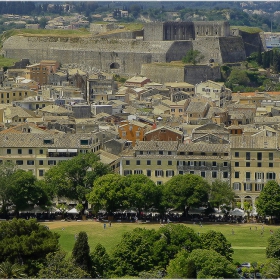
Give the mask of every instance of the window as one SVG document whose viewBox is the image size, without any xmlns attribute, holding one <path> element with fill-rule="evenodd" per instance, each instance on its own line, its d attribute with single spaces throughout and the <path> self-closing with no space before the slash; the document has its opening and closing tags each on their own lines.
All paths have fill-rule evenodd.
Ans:
<svg viewBox="0 0 280 280">
<path fill-rule="evenodd" d="M 273 160 L 273 153 L 269 153 L 269 160 Z"/>
<path fill-rule="evenodd" d="M 250 152 L 246 152 L 246 160 L 250 160 Z"/>
<path fill-rule="evenodd" d="M 235 157 L 239 157 L 239 152 L 235 152 Z"/>
<path fill-rule="evenodd" d="M 155 176 L 158 177 L 162 177 L 163 175 L 163 170 L 155 170 Z"/>
<path fill-rule="evenodd" d="M 189 161 L 188 164 L 189 162 L 189 166 L 194 166 L 194 161 Z"/>
<path fill-rule="evenodd" d="M 201 152 L 201 155 L 205 156 L 205 152 Z"/>
<path fill-rule="evenodd" d="M 174 176 L 174 171 L 172 170 L 166 170 L 166 177 L 170 177 Z"/>
<path fill-rule="evenodd" d="M 172 165 L 172 161 L 168 161 L 168 165 Z"/>
<path fill-rule="evenodd" d="M 241 189 L 241 183 L 236 182 L 234 183 L 233 184 L 233 189 L 237 191 L 240 191 Z"/>
<path fill-rule="evenodd" d="M 217 178 L 217 171 L 212 171 L 212 178 Z"/>
<path fill-rule="evenodd" d="M 228 172 L 223 172 L 223 178 L 228 178 Z"/>
<path fill-rule="evenodd" d="M 126 165 L 130 165 L 130 160 L 126 160 Z"/>
<path fill-rule="evenodd" d="M 151 170 L 147 170 L 147 176 L 150 177 L 151 175 Z"/>
<path fill-rule="evenodd" d="M 18 149 L 18 154 L 22 154 L 22 149 Z"/>
<path fill-rule="evenodd" d="M 213 156 L 217 156 L 217 153 L 213 153 Z"/>
<path fill-rule="evenodd" d="M 246 181 L 250 181 L 251 177 L 251 173 L 250 172 L 246 172 Z"/>
<path fill-rule="evenodd" d="M 44 170 L 39 170 L 39 175 L 40 177 L 44 176 Z"/>
<path fill-rule="evenodd" d="M 140 132 L 138 131 L 136 131 L 136 138 L 139 138 L 140 136 Z"/>
<path fill-rule="evenodd" d="M 28 152 L 29 154 L 33 154 L 33 150 L 31 149 L 29 149 Z"/>
<path fill-rule="evenodd" d="M 161 165 L 161 160 L 157 160 L 157 165 Z"/>
<path fill-rule="evenodd" d="M 34 160 L 27 160 L 27 165 L 34 165 Z"/>
<path fill-rule="evenodd" d="M 194 174 L 194 171 L 193 170 L 188 173 L 190 174 Z"/>
<path fill-rule="evenodd" d="M 257 182 L 261 182 L 264 178 L 264 173 L 262 172 L 256 172 L 255 175 L 255 179 Z"/>
<path fill-rule="evenodd" d="M 225 167 L 229 166 L 228 165 L 228 162 L 224 162 L 223 165 Z"/>
<path fill-rule="evenodd" d="M 23 160 L 17 160 L 16 163 L 18 165 L 23 165 Z"/>
<path fill-rule="evenodd" d="M 250 167 L 250 162 L 246 162 L 246 167 Z"/>
<path fill-rule="evenodd" d="M 163 155 L 163 151 L 161 151 L 163 150 L 159 151 L 159 155 Z"/>
<path fill-rule="evenodd" d="M 80 141 L 80 145 L 89 145 L 89 140 L 87 139 L 81 139 Z"/>
<path fill-rule="evenodd" d="M 151 160 L 147 160 L 147 165 L 151 165 Z"/>
<path fill-rule="evenodd" d="M 143 151 L 139 151 L 139 154 L 142 155 L 143 155 Z"/>
<path fill-rule="evenodd" d="M 132 174 L 132 170 L 124 170 L 124 176 L 131 175 Z"/>
<path fill-rule="evenodd" d="M 235 167 L 239 167 L 239 162 L 235 162 Z"/>
<path fill-rule="evenodd" d="M 205 161 L 202 161 L 200 162 L 201 166 L 206 166 L 206 165 Z"/>
<path fill-rule="evenodd" d="M 275 180 L 276 176 L 274 172 L 268 172 L 267 175 L 267 179 L 270 180 Z"/>
<path fill-rule="evenodd" d="M 162 185 L 162 181 L 157 181 L 157 185 Z"/>
<path fill-rule="evenodd" d="M 172 152 L 170 151 L 168 151 L 168 155 L 172 155 Z"/>
<path fill-rule="evenodd" d="M 142 174 L 144 172 L 141 170 L 134 170 L 134 174 Z"/>
<path fill-rule="evenodd" d="M 257 162 L 257 167 L 262 167 L 262 163 L 261 162 Z"/>
<path fill-rule="evenodd" d="M 172 107 L 171 112 L 175 112 L 175 108 L 174 110 Z"/>
<path fill-rule="evenodd" d="M 200 174 L 201 177 L 205 178 L 206 176 L 206 172 L 205 171 L 201 171 Z"/>
<path fill-rule="evenodd" d="M 273 167 L 273 163 L 269 163 L 269 167 Z"/>
<path fill-rule="evenodd" d="M 217 162 L 212 162 L 212 166 L 215 167 L 217 166 Z"/>
<path fill-rule="evenodd" d="M 257 154 L 257 160 L 262 160 L 262 154 L 263 153 L 259 152 Z"/>
<path fill-rule="evenodd" d="M 48 165 L 56 165 L 56 160 L 48 160 Z"/>
<path fill-rule="evenodd" d="M 47 144 L 52 144 L 53 142 L 53 140 L 51 139 L 44 139 L 44 142 L 42 143 Z"/>
<path fill-rule="evenodd" d="M 179 112 L 183 112 L 183 109 L 179 109 Z"/>
<path fill-rule="evenodd" d="M 43 160 L 39 160 L 39 165 L 43 165 Z"/>
<path fill-rule="evenodd" d="M 136 165 L 140 165 L 141 164 L 140 160 L 136 160 Z"/>
<path fill-rule="evenodd" d="M 252 191 L 252 184 L 250 183 L 244 183 L 244 191 Z"/>
<path fill-rule="evenodd" d="M 239 178 L 239 172 L 235 172 L 235 178 Z"/>
<path fill-rule="evenodd" d="M 7 149 L 7 154 L 11 154 L 11 149 Z"/>
<path fill-rule="evenodd" d="M 255 191 L 262 191 L 262 190 L 264 186 L 264 184 L 257 183 L 255 186 Z"/>
</svg>

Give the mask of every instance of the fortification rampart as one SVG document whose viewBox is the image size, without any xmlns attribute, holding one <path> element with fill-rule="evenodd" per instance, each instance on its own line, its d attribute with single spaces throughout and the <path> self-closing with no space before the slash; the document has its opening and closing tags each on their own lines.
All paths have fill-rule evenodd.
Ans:
<svg viewBox="0 0 280 280">
<path fill-rule="evenodd" d="M 192 84 L 199 83 L 208 79 L 216 81 L 221 78 L 220 66 L 202 65 L 177 65 L 173 64 L 166 65 L 158 63 L 153 63 L 151 64 L 143 64 L 141 70 L 141 75 L 148 77 L 155 82 L 161 83 L 170 82 L 186 82 Z"/>
</svg>

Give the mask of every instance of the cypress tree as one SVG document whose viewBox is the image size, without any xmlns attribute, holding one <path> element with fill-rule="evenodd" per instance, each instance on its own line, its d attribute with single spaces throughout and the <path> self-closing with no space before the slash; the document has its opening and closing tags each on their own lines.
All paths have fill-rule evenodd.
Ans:
<svg viewBox="0 0 280 280">
<path fill-rule="evenodd" d="M 88 242 L 88 237 L 86 233 L 86 232 L 83 231 L 79 233 L 72 252 L 72 256 L 74 263 L 75 264 L 85 271 L 89 273 L 90 273 L 91 269 L 91 265 L 90 248 Z"/>
</svg>

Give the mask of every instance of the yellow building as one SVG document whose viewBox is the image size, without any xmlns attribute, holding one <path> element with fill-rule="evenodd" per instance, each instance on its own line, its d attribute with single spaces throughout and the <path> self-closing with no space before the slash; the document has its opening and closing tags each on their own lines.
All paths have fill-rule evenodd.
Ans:
<svg viewBox="0 0 280 280">
<path fill-rule="evenodd" d="M 10 104 L 15 101 L 23 100 L 24 98 L 32 96 L 36 96 L 37 93 L 34 91 L 29 89 L 23 88 L 1 88 L 0 91 L 0 103 L 3 104 Z"/>
<path fill-rule="evenodd" d="M 4 132 L 0 133 L 0 162 L 11 161 L 15 163 L 18 168 L 28 171 L 31 171 L 38 179 L 42 178 L 47 170 L 53 166 L 58 164 L 60 161 L 67 160 L 81 153 L 86 153 L 90 152 L 99 153 L 100 147 L 100 143 L 97 137 L 92 133 L 69 134 L 61 133 L 55 134 L 47 132 L 34 133 L 30 130 L 26 130 L 18 131 L 18 133 L 10 132 Z"/>
</svg>

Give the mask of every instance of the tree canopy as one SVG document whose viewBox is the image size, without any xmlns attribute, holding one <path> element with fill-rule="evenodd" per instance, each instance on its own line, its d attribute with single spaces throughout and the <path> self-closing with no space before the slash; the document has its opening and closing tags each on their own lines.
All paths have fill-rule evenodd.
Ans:
<svg viewBox="0 0 280 280">
<path fill-rule="evenodd" d="M 190 207 L 195 207 L 200 206 L 208 202 L 208 192 L 210 187 L 206 180 L 201 177 L 197 175 L 189 174 L 183 175 L 177 175 L 171 178 L 164 186 L 164 203 L 167 207 L 179 209 L 187 212 Z"/>
<path fill-rule="evenodd" d="M 182 62 L 185 63 L 190 63 L 194 65 L 195 65 L 201 61 L 204 57 L 201 53 L 200 51 L 196 50 L 192 50 L 188 51 L 186 55 L 182 58 Z"/>
<path fill-rule="evenodd" d="M 107 174 L 95 180 L 92 190 L 87 196 L 89 203 L 93 204 L 93 206 L 96 211 L 100 209 L 106 209 L 109 213 L 117 210 L 126 208 L 128 205 L 127 199 L 124 193 L 124 185 L 123 176 L 116 174 Z"/>
<path fill-rule="evenodd" d="M 0 262 L 8 261 L 13 264 L 16 263 L 23 264 L 29 276 L 34 276 L 38 270 L 37 264 L 44 263 L 47 254 L 57 251 L 59 247 L 59 235 L 49 230 L 44 226 L 37 223 L 35 219 L 26 220 L 22 219 L 14 219 L 11 221 L 5 221 L 0 223 Z"/>
<path fill-rule="evenodd" d="M 217 252 L 228 259 L 230 261 L 232 261 L 233 248 L 232 250 L 231 245 L 222 233 L 211 230 L 207 232 L 202 234 L 201 233 L 200 240 L 202 249 L 209 249 L 213 250 Z"/>
<path fill-rule="evenodd" d="M 93 183 L 97 178 L 101 176 L 110 172 L 110 168 L 106 165 L 101 163 L 97 155 L 93 153 L 88 153 L 84 154 L 81 154 L 69 160 L 59 162 L 59 164 L 53 167 L 46 172 L 45 177 L 45 182 L 48 193 L 51 197 L 57 196 L 77 200 L 85 206 L 86 200 L 86 195 L 91 191 Z"/>
<path fill-rule="evenodd" d="M 262 216 L 267 216 L 265 215 L 272 216 L 279 216 L 280 210 L 280 188 L 276 181 L 269 181 L 264 187 L 260 194 L 258 199 L 256 202 L 256 206 L 258 214 Z"/>
<path fill-rule="evenodd" d="M 229 183 L 218 180 L 215 180 L 210 186 L 209 200 L 210 204 L 214 207 L 219 207 L 224 204 L 226 205 L 230 205 L 234 200 L 235 193 L 234 192 L 230 186 L 230 184 Z"/>
</svg>

